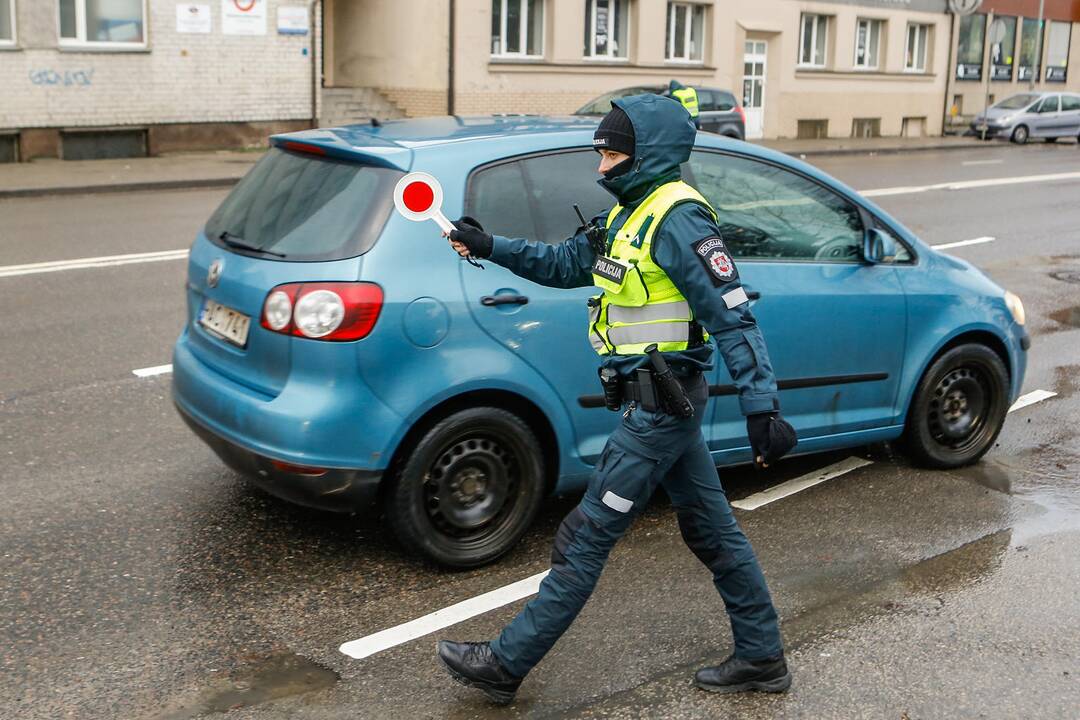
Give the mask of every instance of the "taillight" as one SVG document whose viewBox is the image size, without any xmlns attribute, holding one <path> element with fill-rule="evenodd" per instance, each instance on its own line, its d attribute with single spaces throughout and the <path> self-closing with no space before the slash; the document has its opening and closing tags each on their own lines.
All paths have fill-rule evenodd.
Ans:
<svg viewBox="0 0 1080 720">
<path fill-rule="evenodd" d="M 383 291 L 374 283 L 316 282 L 287 284 L 273 288 L 264 303 L 261 325 L 270 331 L 318 340 L 347 341 L 360 339 L 370 334 L 380 313 L 383 302 Z"/>
<path fill-rule="evenodd" d="M 735 109 L 740 116 L 744 124 L 744 126 L 746 122 L 746 118 L 744 110 L 742 106 L 735 105 Z"/>
</svg>

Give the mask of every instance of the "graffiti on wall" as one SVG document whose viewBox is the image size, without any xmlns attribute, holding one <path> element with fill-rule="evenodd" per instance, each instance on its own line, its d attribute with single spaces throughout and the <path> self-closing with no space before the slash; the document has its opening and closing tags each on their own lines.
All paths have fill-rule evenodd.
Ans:
<svg viewBox="0 0 1080 720">
<path fill-rule="evenodd" d="M 52 69 L 45 69 L 31 70 L 29 76 L 32 83 L 37 86 L 85 87 L 92 85 L 94 69 L 56 71 Z"/>
</svg>

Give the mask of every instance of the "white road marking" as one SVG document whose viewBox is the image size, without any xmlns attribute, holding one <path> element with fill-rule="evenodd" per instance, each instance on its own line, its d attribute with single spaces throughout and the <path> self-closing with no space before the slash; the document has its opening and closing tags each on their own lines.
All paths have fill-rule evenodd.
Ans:
<svg viewBox="0 0 1080 720">
<path fill-rule="evenodd" d="M 935 249 L 945 249 L 986 243 L 994 241 L 997 238 L 990 236 L 982 237 L 948 243 L 933 245 L 930 246 Z"/>
<path fill-rule="evenodd" d="M 173 368 L 172 364 L 162 365 L 133 370 L 132 373 L 138 377 L 147 377 L 170 373 L 172 372 Z"/>
<path fill-rule="evenodd" d="M 999 164 L 1003 163 L 1003 159 L 997 159 L 995 160 L 987 160 L 969 161 L 965 161 L 961 163 L 964 166 L 987 165 L 995 164 Z"/>
<path fill-rule="evenodd" d="M 856 457 L 850 457 L 822 469 L 788 481 L 740 500 L 730 503 L 733 507 L 745 510 L 753 510 L 857 469 L 872 464 L 872 461 Z"/>
<path fill-rule="evenodd" d="M 1058 395 L 1055 392 L 1039 389 L 1019 397 L 1013 405 L 1009 408 L 1008 412 L 1010 413 L 1028 406 Z"/>
<path fill-rule="evenodd" d="M 503 587 L 466 600 L 411 621 L 341 645 L 339 649 L 343 653 L 355 659 L 361 659 L 445 628 L 536 593 L 542 581 L 550 571 L 545 571 Z"/>
<path fill-rule="evenodd" d="M 1005 185 L 1049 182 L 1057 180 L 1080 179 L 1080 172 L 1067 172 L 1039 175 L 1008 177 L 963 181 L 953 181 L 921 186 L 908 186 L 874 189 L 859 191 L 864 197 L 876 197 L 920 193 L 932 190 L 960 190 Z"/>
<path fill-rule="evenodd" d="M 0 278 L 79 269 L 116 266 L 139 263 L 155 262 L 184 259 L 188 256 L 188 250 L 177 250 L 96 257 L 69 260 L 44 262 L 18 265 L 0 266 Z"/>
</svg>

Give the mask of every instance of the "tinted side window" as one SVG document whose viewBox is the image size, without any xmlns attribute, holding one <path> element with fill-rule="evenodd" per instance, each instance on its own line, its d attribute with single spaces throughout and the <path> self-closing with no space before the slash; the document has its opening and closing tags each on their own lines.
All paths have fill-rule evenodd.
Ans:
<svg viewBox="0 0 1080 720">
<path fill-rule="evenodd" d="M 716 100 L 716 109 L 722 111 L 729 111 L 733 110 L 736 104 L 735 98 L 732 94 L 725 92 L 715 92 Z"/>
<path fill-rule="evenodd" d="M 1061 111 L 1075 111 L 1080 110 L 1080 96 L 1062 96 L 1061 103 Z"/>
<path fill-rule="evenodd" d="M 469 181 L 464 213 L 480 221 L 488 232 L 509 237 L 536 238 L 537 232 L 528 196 L 523 192 L 524 180 L 519 161 L 496 165 L 479 171 Z"/>
<path fill-rule="evenodd" d="M 698 88 L 697 93 L 700 112 L 709 111 L 713 111 L 717 109 L 714 95 L 712 91 Z"/>
<path fill-rule="evenodd" d="M 853 204 L 824 187 L 792 172 L 763 162 L 717 153 L 694 151 L 689 163 L 695 186 L 713 205 L 725 241 L 737 258 L 827 262 L 859 262 L 864 232 L 859 212 Z"/>
<path fill-rule="evenodd" d="M 522 237 L 554 244 L 569 238 L 580 223 L 572 206 L 577 203 L 587 219 L 613 206 L 614 199 L 597 184 L 599 155 L 590 149 L 530 157 L 496 165 L 477 171 L 470 180 L 466 200 L 466 213 L 480 221 L 488 232 L 509 237 Z"/>
<path fill-rule="evenodd" d="M 597 182 L 600 177 L 597 171 L 600 158 L 592 149 L 531 157 L 520 161 L 525 177 L 525 188 L 531 199 L 536 218 L 537 234 L 528 237 L 548 243 L 558 243 L 571 236 L 580 223 L 572 205 L 578 204 L 582 213 L 587 219 L 613 206 L 615 201 Z M 522 189 L 519 185 L 513 190 L 520 193 Z"/>
<path fill-rule="evenodd" d="M 1058 111 L 1058 96 L 1051 96 L 1044 99 L 1037 110 L 1038 113 L 1049 113 Z"/>
</svg>

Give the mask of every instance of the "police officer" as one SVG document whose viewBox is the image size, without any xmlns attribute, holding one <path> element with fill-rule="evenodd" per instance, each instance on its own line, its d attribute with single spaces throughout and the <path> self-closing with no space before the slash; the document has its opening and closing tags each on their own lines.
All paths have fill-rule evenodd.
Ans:
<svg viewBox="0 0 1080 720">
<path fill-rule="evenodd" d="M 699 113 L 698 97 L 695 89 L 684 85 L 677 80 L 671 79 L 668 90 L 670 95 L 681 103 L 690 115 L 693 122 L 697 129 L 701 128 Z"/>
<path fill-rule="evenodd" d="M 474 219 L 462 217 L 449 239 L 460 255 L 487 258 L 534 282 L 556 287 L 600 286 L 602 293 L 590 302 L 589 337 L 608 375 L 614 375 L 629 401 L 621 422 L 607 442 L 581 503 L 562 521 L 555 538 L 550 570 L 537 595 L 494 641 L 477 643 L 438 642 L 438 656 L 455 680 L 481 690 L 498 703 L 510 702 L 525 675 L 539 662 L 571 624 L 593 591 L 609 553 L 661 482 L 674 505 L 684 542 L 711 571 L 730 618 L 735 652 L 720 665 L 697 671 L 696 686 L 721 693 L 754 689 L 782 693 L 790 684 L 776 612 L 755 554 L 735 520 L 700 428 L 709 392 L 703 371 L 711 370 L 714 340 L 738 389 L 754 459 L 761 466 L 773 461 L 795 445 L 794 430 L 779 417 L 777 390 L 766 347 L 708 201 L 680 179 L 680 165 L 689 158 L 696 132 L 681 104 L 656 94 L 617 99 L 595 132 L 594 146 L 602 155 L 600 184 L 618 200 L 610 212 L 593 220 L 607 226 L 606 237 L 591 239 L 584 228 L 559 245 L 489 235 Z M 647 402 L 649 358 L 645 349 L 656 344 L 693 405 L 690 417 L 675 412 L 671 403 Z"/>
</svg>

